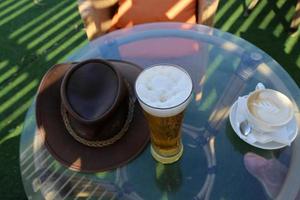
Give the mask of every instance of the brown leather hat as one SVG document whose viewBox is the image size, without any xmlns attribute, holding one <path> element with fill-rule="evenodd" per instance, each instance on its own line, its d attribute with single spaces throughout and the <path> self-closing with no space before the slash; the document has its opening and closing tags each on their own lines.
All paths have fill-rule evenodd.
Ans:
<svg viewBox="0 0 300 200">
<path fill-rule="evenodd" d="M 113 60 L 106 61 L 97 59 L 83 61 L 76 64 L 58 64 L 51 68 L 45 75 L 39 87 L 36 104 L 36 116 L 39 134 L 45 145 L 51 154 L 59 161 L 71 169 L 78 171 L 92 172 L 96 172 L 108 170 L 124 165 L 135 157 L 143 150 L 149 139 L 148 126 L 141 109 L 135 99 L 133 89 L 135 80 L 142 69 L 134 64 L 128 62 Z"/>
</svg>

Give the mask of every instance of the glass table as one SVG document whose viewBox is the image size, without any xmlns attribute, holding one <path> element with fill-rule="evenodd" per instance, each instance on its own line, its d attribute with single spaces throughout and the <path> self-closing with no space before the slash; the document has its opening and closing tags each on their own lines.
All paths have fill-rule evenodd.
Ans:
<svg viewBox="0 0 300 200">
<path fill-rule="evenodd" d="M 265 150 L 253 147 L 241 140 L 232 129 L 228 117 L 231 105 L 241 96 L 245 95 L 253 90 L 259 81 L 267 87 L 280 91 L 292 99 L 299 125 L 300 90 L 296 84 L 277 62 L 261 50 L 244 40 L 233 35 L 206 26 L 177 23 L 153 23 L 113 32 L 94 40 L 71 56 L 66 62 L 74 62 L 94 58 L 126 60 L 137 64 L 144 68 L 159 63 L 169 63 L 181 66 L 188 71 L 194 82 L 194 97 L 186 112 L 182 132 L 184 147 L 183 157 L 176 163 L 169 165 L 163 165 L 154 161 L 150 153 L 150 145 L 135 159 L 125 166 L 112 171 L 97 173 L 84 173 L 72 171 L 62 165 L 51 156 L 40 139 L 36 130 L 35 113 L 35 103 L 33 103 L 27 114 L 20 144 L 20 164 L 24 188 L 29 199 L 169 199 L 267 199 L 276 197 L 280 199 L 294 199 L 298 192 L 300 187 L 299 171 L 300 167 L 300 140 L 298 136 L 291 146 L 275 150 Z M 282 183 L 270 197 L 261 183 L 247 171 L 244 162 L 246 152 L 251 152 L 269 159 L 274 159 L 287 169 L 284 175 Z"/>
</svg>

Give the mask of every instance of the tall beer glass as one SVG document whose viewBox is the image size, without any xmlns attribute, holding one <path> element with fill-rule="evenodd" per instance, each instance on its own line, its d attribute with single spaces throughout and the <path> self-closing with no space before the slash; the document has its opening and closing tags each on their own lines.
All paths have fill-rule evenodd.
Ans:
<svg viewBox="0 0 300 200">
<path fill-rule="evenodd" d="M 178 66 L 165 64 L 163 65 L 156 65 L 146 69 L 138 76 L 135 85 L 135 90 L 140 104 L 143 109 L 145 117 L 147 119 L 151 134 L 151 154 L 156 160 L 162 163 L 172 163 L 178 160 L 181 156 L 183 152 L 183 146 L 181 140 L 181 127 L 185 109 L 190 101 L 193 87 L 191 78 L 185 70 Z"/>
</svg>

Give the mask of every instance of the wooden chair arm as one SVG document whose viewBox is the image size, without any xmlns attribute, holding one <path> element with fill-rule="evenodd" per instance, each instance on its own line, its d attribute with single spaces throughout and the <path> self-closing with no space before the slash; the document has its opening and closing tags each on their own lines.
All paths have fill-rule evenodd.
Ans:
<svg viewBox="0 0 300 200">
<path fill-rule="evenodd" d="M 79 0 L 78 3 L 78 7 L 80 15 L 83 20 L 86 31 L 87 36 L 89 40 L 95 39 L 95 38 L 104 34 L 111 28 L 111 23 L 114 12 L 117 6 L 118 0 Z"/>
</svg>

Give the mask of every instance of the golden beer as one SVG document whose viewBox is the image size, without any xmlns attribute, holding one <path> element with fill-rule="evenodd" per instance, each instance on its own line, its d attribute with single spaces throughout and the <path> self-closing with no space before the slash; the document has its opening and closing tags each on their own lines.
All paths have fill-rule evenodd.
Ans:
<svg viewBox="0 0 300 200">
<path fill-rule="evenodd" d="M 192 89 L 192 82 L 188 73 L 181 68 L 168 65 L 157 65 L 147 69 L 142 72 L 137 79 L 135 87 L 138 99 L 140 104 L 144 110 L 144 114 L 148 122 L 151 135 L 151 154 L 156 160 L 162 163 L 172 163 L 178 160 L 181 156 L 183 152 L 183 146 L 181 140 L 181 127 L 184 115 L 184 111 L 190 100 Z"/>
<path fill-rule="evenodd" d="M 160 155 L 167 157 L 173 156 L 181 152 L 182 146 L 180 137 L 181 135 L 181 126 L 183 118 L 183 112 L 180 113 L 175 116 L 167 117 L 157 117 L 150 114 L 146 112 L 144 112 L 145 115 L 150 129 L 151 135 L 152 147 L 156 153 L 157 152 Z"/>
</svg>

